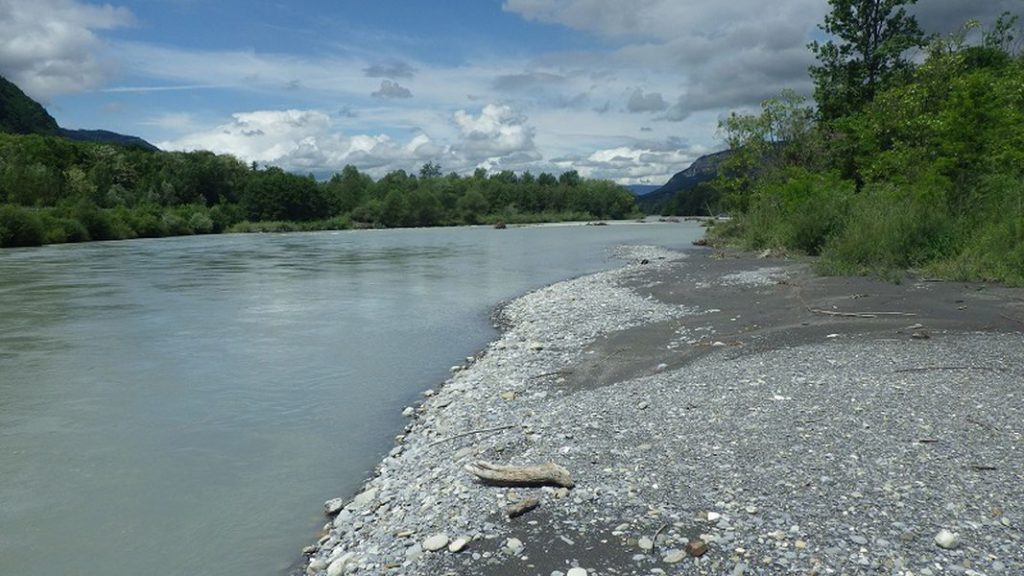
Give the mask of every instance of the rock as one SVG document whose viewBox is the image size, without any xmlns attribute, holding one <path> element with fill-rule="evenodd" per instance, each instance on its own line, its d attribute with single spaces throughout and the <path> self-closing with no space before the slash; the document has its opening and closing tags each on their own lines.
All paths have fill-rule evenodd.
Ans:
<svg viewBox="0 0 1024 576">
<path fill-rule="evenodd" d="M 467 547 L 469 543 L 469 538 L 461 537 L 454 540 L 448 544 L 448 548 L 449 552 L 453 553 L 457 553 L 463 551 Z"/>
<path fill-rule="evenodd" d="M 408 560 L 414 560 L 420 557 L 423 553 L 423 549 L 419 543 L 415 543 L 406 549 L 405 555 Z"/>
<path fill-rule="evenodd" d="M 348 526 L 353 520 L 353 516 L 351 512 L 343 509 L 335 517 L 333 523 L 334 528 L 339 529 L 347 528 Z"/>
<path fill-rule="evenodd" d="M 640 410 L 645 410 L 649 407 L 649 403 L 645 401 L 641 401 L 636 407 Z"/>
<path fill-rule="evenodd" d="M 352 508 L 359 509 L 365 508 L 376 499 L 377 491 L 374 487 L 359 494 L 353 498 L 351 505 Z"/>
<path fill-rule="evenodd" d="M 355 556 L 353 552 L 349 552 L 342 555 L 330 563 L 327 569 L 327 576 L 340 576 L 345 573 L 346 566 L 353 560 Z"/>
<path fill-rule="evenodd" d="M 960 542 L 959 535 L 943 528 L 934 538 L 935 544 L 944 549 L 954 549 L 958 547 Z"/>
<path fill-rule="evenodd" d="M 524 545 L 520 539 L 514 538 L 508 538 L 505 543 L 505 547 L 508 551 L 514 555 L 518 555 L 523 549 Z"/>
<path fill-rule="evenodd" d="M 327 562 L 322 558 L 313 558 L 307 566 L 306 573 L 310 575 L 313 575 L 327 568 Z"/>
<path fill-rule="evenodd" d="M 512 391 L 504 391 L 499 394 L 499 395 L 503 400 L 510 401 L 515 399 L 515 393 Z"/>
<path fill-rule="evenodd" d="M 652 550 L 654 546 L 654 542 L 649 538 L 645 537 L 641 537 L 638 541 L 638 545 L 640 549 L 647 551 Z"/>
<path fill-rule="evenodd" d="M 722 515 L 717 512 L 708 512 L 708 522 L 717 522 L 722 519 Z"/>
<path fill-rule="evenodd" d="M 862 546 L 867 544 L 867 539 L 863 536 L 858 535 L 854 535 L 849 539 L 855 543 Z"/>
<path fill-rule="evenodd" d="M 565 576 L 587 576 L 588 572 L 583 568 L 575 567 L 568 570 Z"/>
<path fill-rule="evenodd" d="M 686 553 L 684 551 L 676 549 L 672 549 L 667 552 L 663 558 L 663 561 L 666 563 L 672 564 L 680 562 L 686 557 Z"/>
<path fill-rule="evenodd" d="M 332 498 L 334 499 L 327 500 L 324 504 L 324 510 L 326 515 L 332 516 L 340 512 L 344 506 L 345 501 L 341 498 Z"/>
<path fill-rule="evenodd" d="M 405 417 L 411 417 L 415 415 L 415 410 L 414 408 L 410 406 L 411 407 L 406 407 L 402 412 L 402 416 Z"/>
<path fill-rule="evenodd" d="M 540 351 L 544 349 L 544 344 L 538 341 L 533 341 L 529 343 L 528 348 L 533 351 Z"/>
<path fill-rule="evenodd" d="M 707 543 L 700 539 L 691 539 L 686 546 L 686 552 L 693 557 L 699 557 L 705 554 L 708 549 Z"/>
<path fill-rule="evenodd" d="M 429 397 L 433 397 L 436 393 L 433 389 L 428 389 L 423 392 L 423 396 L 429 398 Z"/>
<path fill-rule="evenodd" d="M 540 499 L 533 497 L 529 497 L 507 507 L 506 507 L 505 512 L 509 519 L 518 517 L 536 508 L 540 505 Z"/>
<path fill-rule="evenodd" d="M 449 541 L 449 537 L 446 534 L 441 533 L 435 534 L 425 539 L 422 544 L 422 549 L 433 552 L 440 550 L 448 545 Z"/>
</svg>

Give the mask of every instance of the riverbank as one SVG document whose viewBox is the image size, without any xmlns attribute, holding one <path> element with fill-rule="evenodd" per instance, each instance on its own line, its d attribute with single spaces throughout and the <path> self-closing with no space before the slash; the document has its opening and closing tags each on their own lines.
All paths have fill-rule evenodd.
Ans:
<svg viewBox="0 0 1024 576">
<path fill-rule="evenodd" d="M 1022 415 L 1024 411 L 1024 291 L 979 285 L 921 282 L 892 285 L 861 278 L 820 278 L 793 261 L 711 257 L 710 252 L 672 253 L 653 248 L 633 248 L 624 268 L 556 284 L 513 301 L 499 311 L 505 334 L 407 413 L 412 420 L 362 492 L 343 506 L 310 556 L 307 573 L 551 575 L 580 567 L 592 574 L 829 574 L 1015 574 L 1024 571 Z M 517 465 L 557 462 L 572 473 L 575 488 L 502 488 L 483 485 L 462 468 L 476 460 Z M 504 510 L 531 497 L 541 506 L 511 520 Z"/>
</svg>

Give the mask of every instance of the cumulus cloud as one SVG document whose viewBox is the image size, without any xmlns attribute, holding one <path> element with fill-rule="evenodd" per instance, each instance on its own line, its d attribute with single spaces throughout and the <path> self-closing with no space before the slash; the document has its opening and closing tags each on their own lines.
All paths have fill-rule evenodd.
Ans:
<svg viewBox="0 0 1024 576">
<path fill-rule="evenodd" d="M 104 44 L 95 31 L 108 30 L 131 25 L 135 19 L 127 9 L 105 5 L 86 4 L 75 0 L 0 0 L 0 73 L 17 84 L 32 97 L 46 100 L 59 94 L 77 91 L 98 86 L 108 75 L 112 66 L 102 55 Z"/>
<path fill-rule="evenodd" d="M 389 78 L 393 79 L 398 78 L 413 78 L 417 70 L 406 62 L 399 60 L 390 60 L 385 62 L 375 63 L 363 69 L 366 76 L 371 77 Z"/>
<path fill-rule="evenodd" d="M 632 113 L 651 112 L 658 112 L 663 111 L 669 107 L 660 93 L 653 92 L 646 94 L 640 89 L 636 89 L 629 98 L 627 105 L 627 110 Z"/>
<path fill-rule="evenodd" d="M 440 140 L 420 130 L 415 131 L 405 140 L 400 141 L 386 134 L 363 134 L 345 135 L 337 122 L 346 120 L 319 110 L 256 111 L 233 114 L 230 121 L 204 130 L 195 131 L 175 140 L 160 142 L 159 147 L 168 150 L 205 150 L 234 155 L 244 161 L 275 165 L 295 171 L 325 174 L 337 171 L 347 164 L 353 164 L 377 176 L 392 170 L 414 168 L 428 161 L 439 162 L 447 169 L 465 172 L 480 166 L 497 170 L 525 170 L 541 158 L 534 143 L 534 130 L 526 124 L 527 119 L 508 106 L 489 104 L 476 114 L 460 110 L 453 115 L 452 122 L 458 130 L 451 136 Z M 193 118 L 164 115 L 151 120 L 162 125 L 192 126 Z"/>
<path fill-rule="evenodd" d="M 479 115 L 475 116 L 463 110 L 457 111 L 454 115 L 454 121 L 459 128 L 462 141 L 456 150 L 471 160 L 478 160 L 524 153 L 535 154 L 534 129 L 526 124 L 527 118 L 506 105 L 489 104 L 482 109 Z"/>
<path fill-rule="evenodd" d="M 390 80 L 382 80 L 381 82 L 380 89 L 372 93 L 372 96 L 379 98 L 383 98 L 402 99 L 411 98 L 412 94 L 410 90 L 400 85 L 398 82 Z"/>
</svg>

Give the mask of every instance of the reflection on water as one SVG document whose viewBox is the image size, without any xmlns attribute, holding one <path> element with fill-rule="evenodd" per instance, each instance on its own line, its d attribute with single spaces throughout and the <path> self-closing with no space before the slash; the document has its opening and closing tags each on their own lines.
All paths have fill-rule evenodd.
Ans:
<svg viewBox="0 0 1024 576">
<path fill-rule="evenodd" d="M 198 237 L 0 251 L 0 573 L 24 575 L 67 573 L 119 575 L 160 574 L 280 574 L 290 565 L 321 523 L 320 502 L 353 492 L 385 451 L 400 423 L 398 413 L 422 390 L 444 380 L 447 368 L 494 337 L 487 318 L 497 302 L 548 283 L 613 265 L 607 249 L 622 243 L 685 247 L 701 233 L 695 226 L 641 225 L 513 229 L 500 232 L 485 228 Z"/>
</svg>

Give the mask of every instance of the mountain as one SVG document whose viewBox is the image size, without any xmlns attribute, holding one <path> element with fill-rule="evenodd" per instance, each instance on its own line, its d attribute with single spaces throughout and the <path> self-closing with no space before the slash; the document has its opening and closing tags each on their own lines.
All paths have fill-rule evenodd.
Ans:
<svg viewBox="0 0 1024 576">
<path fill-rule="evenodd" d="M 0 133 L 35 134 L 50 136 L 62 136 L 72 140 L 112 144 L 142 148 L 147 150 L 156 151 L 157 147 L 136 136 L 124 135 L 104 130 L 72 130 L 60 128 L 58 124 L 43 106 L 28 96 L 15 84 L 0 75 Z"/>
<path fill-rule="evenodd" d="M 648 213 L 659 213 L 666 204 L 677 194 L 689 192 L 702 183 L 711 180 L 716 177 L 719 164 L 730 154 L 729 149 L 700 157 L 687 168 L 675 174 L 667 183 L 653 191 L 638 197 L 637 201 L 639 208 Z"/>
<path fill-rule="evenodd" d="M 4 132 L 20 134 L 35 134 L 54 135 L 58 133 L 59 129 L 57 122 L 52 118 L 43 106 L 26 95 L 19 87 L 0 76 L 0 132 Z"/>
<path fill-rule="evenodd" d="M 69 139 L 79 141 L 101 143 L 116 144 L 131 147 L 137 147 L 151 151 L 157 151 L 160 149 L 141 138 L 136 136 L 126 135 L 104 130 L 73 130 L 61 128 L 59 134 Z"/>
<path fill-rule="evenodd" d="M 626 185 L 626 188 L 630 190 L 635 196 L 642 196 L 652 192 L 656 190 L 661 187 L 658 185 L 650 185 L 634 184 L 632 185 Z"/>
</svg>

